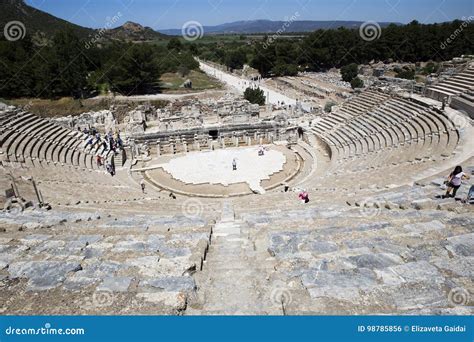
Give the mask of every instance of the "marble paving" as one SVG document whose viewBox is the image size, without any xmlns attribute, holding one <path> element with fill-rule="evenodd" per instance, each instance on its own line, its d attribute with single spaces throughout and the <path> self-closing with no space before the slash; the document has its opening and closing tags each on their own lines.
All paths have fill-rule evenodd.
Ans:
<svg viewBox="0 0 474 342">
<path fill-rule="evenodd" d="M 259 146 L 245 148 L 237 148 L 225 149 L 207 152 L 200 152 L 188 153 L 187 155 L 173 159 L 167 163 L 159 165 L 166 171 L 171 174 L 174 178 L 186 183 L 199 184 L 205 183 L 226 185 L 245 182 L 249 184 L 252 190 L 261 188 L 260 185 L 261 180 L 268 179 L 273 174 L 283 170 L 283 166 L 286 161 L 285 155 L 281 152 L 271 148 L 262 156 L 258 155 Z M 235 158 L 238 170 L 233 170 L 232 163 Z"/>
</svg>

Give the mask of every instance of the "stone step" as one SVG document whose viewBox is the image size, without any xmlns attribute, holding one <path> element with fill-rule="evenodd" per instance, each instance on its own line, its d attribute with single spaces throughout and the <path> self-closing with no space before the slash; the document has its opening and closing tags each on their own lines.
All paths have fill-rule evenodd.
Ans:
<svg viewBox="0 0 474 342">
<path fill-rule="evenodd" d="M 204 262 L 204 268 L 210 268 L 224 270 L 241 270 L 244 269 L 245 271 L 247 266 L 243 266 L 234 260 L 228 259 L 220 259 L 218 260 L 210 260 Z M 265 261 L 259 260 L 254 262 L 254 266 L 252 268 L 255 270 L 259 270 L 264 271 L 269 270 L 273 270 L 275 262 L 273 261 Z"/>
<path fill-rule="evenodd" d="M 263 310 L 259 311 L 258 309 L 254 308 L 247 309 L 245 308 L 233 308 L 229 307 L 224 310 L 220 309 L 213 310 L 207 309 L 203 310 L 199 309 L 195 309 L 190 307 L 187 308 L 185 314 L 187 316 L 196 316 L 200 315 L 205 316 L 223 316 L 227 315 L 248 316 L 262 316 L 275 315 L 273 316 L 283 315 L 283 309 L 276 307 L 269 310 Z"/>
</svg>

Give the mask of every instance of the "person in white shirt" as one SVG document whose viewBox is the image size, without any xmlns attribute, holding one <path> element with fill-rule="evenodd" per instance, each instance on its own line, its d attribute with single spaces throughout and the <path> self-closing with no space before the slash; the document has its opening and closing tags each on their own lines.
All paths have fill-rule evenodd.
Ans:
<svg viewBox="0 0 474 342">
<path fill-rule="evenodd" d="M 460 188 L 462 181 L 462 180 L 471 178 L 466 174 L 464 173 L 461 166 L 456 166 L 453 172 L 448 176 L 447 185 L 448 187 L 446 193 L 444 197 L 455 197 L 458 189 Z M 453 192 L 451 196 L 451 191 Z"/>
</svg>

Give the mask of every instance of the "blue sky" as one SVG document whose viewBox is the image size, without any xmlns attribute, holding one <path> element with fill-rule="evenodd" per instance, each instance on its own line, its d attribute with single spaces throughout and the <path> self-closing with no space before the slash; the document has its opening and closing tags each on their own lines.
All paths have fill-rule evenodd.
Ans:
<svg viewBox="0 0 474 342">
<path fill-rule="evenodd" d="M 365 21 L 369 20 L 398 22 L 407 23 L 414 19 L 423 23 L 442 22 L 474 15 L 474 0 L 153 0 L 25 0 L 28 4 L 59 17 L 83 26 L 97 28 L 104 27 L 108 20 L 121 12 L 121 16 L 116 26 L 128 21 L 133 21 L 155 29 L 180 28 L 186 22 L 192 20 L 198 21 L 203 25 L 215 25 L 233 21 L 262 19 L 279 20 L 284 20 L 298 13 L 298 20 L 356 20 Z"/>
</svg>

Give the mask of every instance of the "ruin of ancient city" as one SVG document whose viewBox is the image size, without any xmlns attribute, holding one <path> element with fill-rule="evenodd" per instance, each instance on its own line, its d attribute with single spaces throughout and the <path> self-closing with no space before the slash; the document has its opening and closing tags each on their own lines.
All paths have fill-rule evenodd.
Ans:
<svg viewBox="0 0 474 342">
<path fill-rule="evenodd" d="M 1 315 L 291 315 L 472 315 L 474 311 L 474 31 L 471 0 L 433 1 L 430 12 L 406 0 L 376 4 L 379 14 L 363 15 L 348 1 L 328 17 L 317 13 L 315 1 L 242 1 L 247 13 L 223 9 L 229 1 L 202 1 L 201 8 L 178 14 L 190 1 L 177 1 L 177 7 L 150 19 L 137 6 L 143 0 L 108 2 L 68 1 L 66 6 L 50 1 L 1 0 L 0 9 L 0 121 L 0 311 Z"/>
</svg>

